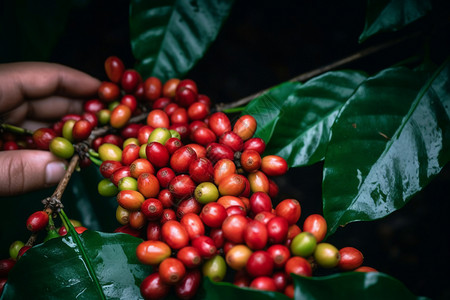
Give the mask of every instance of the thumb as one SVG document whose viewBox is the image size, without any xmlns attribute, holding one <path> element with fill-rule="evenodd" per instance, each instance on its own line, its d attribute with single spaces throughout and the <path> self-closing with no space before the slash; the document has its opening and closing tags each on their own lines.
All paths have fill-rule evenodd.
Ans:
<svg viewBox="0 0 450 300">
<path fill-rule="evenodd" d="M 66 170 L 67 162 L 58 158 L 50 152 L 38 150 L 16 150 L 12 151 L 0 151 L 0 196 L 7 196 L 16 195 L 51 186 L 56 185 L 64 175 Z"/>
</svg>

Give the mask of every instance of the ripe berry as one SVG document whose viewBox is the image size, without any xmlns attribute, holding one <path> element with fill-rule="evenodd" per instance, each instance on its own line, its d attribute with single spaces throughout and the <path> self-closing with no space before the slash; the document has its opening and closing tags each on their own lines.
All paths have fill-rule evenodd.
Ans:
<svg viewBox="0 0 450 300">
<path fill-rule="evenodd" d="M 26 224 L 28 230 L 32 232 L 37 232 L 43 229 L 47 226 L 49 219 L 49 218 L 48 214 L 44 211 L 37 211 L 28 217 Z"/>
</svg>

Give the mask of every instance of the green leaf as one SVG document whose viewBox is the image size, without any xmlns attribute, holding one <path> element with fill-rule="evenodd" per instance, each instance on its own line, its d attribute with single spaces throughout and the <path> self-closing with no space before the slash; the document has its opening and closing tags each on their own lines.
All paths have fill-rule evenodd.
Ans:
<svg viewBox="0 0 450 300">
<path fill-rule="evenodd" d="M 329 139 L 330 129 L 338 113 L 341 108 L 367 76 L 363 72 L 347 70 L 349 71 L 339 71 L 329 72 L 315 78 L 307 82 L 303 85 L 297 85 L 290 95 L 283 100 L 281 109 L 277 109 L 278 112 L 276 125 L 273 129 L 273 133 L 270 140 L 268 141 L 265 153 L 278 155 L 286 159 L 290 167 L 295 167 L 307 165 L 323 160 Z"/>
<path fill-rule="evenodd" d="M 257 129 L 254 136 L 262 138 L 266 143 L 270 141 L 274 130 L 279 120 L 282 113 L 284 103 L 290 95 L 292 95 L 297 87 L 302 85 L 298 82 L 285 82 L 271 89 L 265 93 L 251 101 L 245 108 L 241 115 L 245 115 L 248 114 L 253 116 L 257 122 Z"/>
<path fill-rule="evenodd" d="M 431 0 L 367 0 L 365 27 L 359 38 L 359 43 L 363 42 L 368 38 L 380 32 L 396 31 L 421 18 L 427 14 L 432 8 Z"/>
<path fill-rule="evenodd" d="M 157 1 L 131 0 L 130 5 L 130 29 L 132 50 L 137 61 L 136 69 L 140 72 L 143 77 L 156 76 L 163 81 L 175 77 L 183 77 L 203 55 L 209 46 L 215 39 L 233 4 L 234 0 L 219 1 L 221 0 Z"/>
<path fill-rule="evenodd" d="M 402 207 L 436 175 L 449 160 L 450 135 L 450 85 L 449 78 L 450 66 L 448 60 L 424 86 L 424 78 L 419 73 L 400 68 L 387 69 L 365 82 L 343 108 L 331 130 L 332 134 L 325 159 L 323 185 L 323 203 L 324 215 L 328 223 L 330 233 L 334 232 L 339 225 L 344 225 L 348 222 L 374 220 L 385 216 Z"/>
<path fill-rule="evenodd" d="M 47 1 L 25 0 L 18 0 L 16 1 L 2 1 L 1 7 L 0 38 L 2 41 L 2 47 L 0 47 L 0 61 L 5 62 L 24 60 L 48 60 L 60 36 L 64 32 L 69 15 L 70 10 L 72 7 L 71 1 Z"/>
<path fill-rule="evenodd" d="M 372 299 L 376 300 L 381 299 L 419 299 L 415 295 L 410 292 L 402 283 L 394 278 L 382 273 L 376 272 L 347 272 L 321 277 L 311 277 L 293 276 L 295 288 L 295 299 Z"/>
<path fill-rule="evenodd" d="M 10 273 L 1 299 L 102 299 L 91 273 L 87 270 L 86 261 L 82 258 L 79 248 L 71 236 L 61 238 L 57 238 L 36 246 L 27 251 L 17 263 Z M 91 263 L 95 270 L 95 275 L 100 283 L 104 296 L 108 299 L 137 299 L 141 298 L 139 287 L 143 279 L 150 274 L 151 268 L 140 263 L 135 255 L 136 247 L 142 240 L 123 233 L 110 234 L 92 231 L 86 231 L 80 237 Z"/>
</svg>

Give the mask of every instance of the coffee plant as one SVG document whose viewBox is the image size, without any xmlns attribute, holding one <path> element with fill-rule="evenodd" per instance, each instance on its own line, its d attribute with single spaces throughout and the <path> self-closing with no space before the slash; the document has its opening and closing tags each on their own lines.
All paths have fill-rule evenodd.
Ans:
<svg viewBox="0 0 450 300">
<path fill-rule="evenodd" d="M 14 228 L 2 226 L 2 235 L 15 238 L 1 241 L 9 256 L 0 260 L 0 299 L 48 298 L 69 299 L 228 299 L 232 297 L 255 299 L 393 298 L 398 299 L 418 298 L 400 280 L 366 263 L 368 256 L 354 244 L 341 245 L 333 236 L 349 223 L 381 219 L 401 209 L 442 171 L 450 157 L 448 133 L 450 126 L 450 60 L 446 57 L 434 57 L 428 52 L 419 57 L 408 58 L 375 72 L 341 68 L 348 62 L 399 44 L 401 40 L 428 34 L 425 28 L 358 54 L 276 85 L 238 101 L 221 103 L 203 92 L 204 88 L 189 73 L 203 57 L 221 29 L 235 1 L 172 1 L 165 3 L 131 0 L 129 14 L 131 46 L 135 61 L 132 67 L 113 52 L 100 63 L 103 72 L 97 98 L 85 100 L 82 114 L 68 114 L 53 124 L 32 131 L 1 123 L 1 151 L 18 151 L 27 147 L 49 152 L 69 162 L 65 176 L 56 188 L 11 198 L 26 216 L 21 222 L 28 235 L 20 237 Z M 388 32 L 402 32 L 428 18 L 440 25 L 444 5 L 441 1 L 367 2 L 366 22 L 360 38 L 360 43 Z M 322 199 L 298 199 L 287 192 L 284 178 L 294 169 L 322 165 Z M 316 200 L 322 203 L 322 211 L 305 214 L 305 207 Z M 25 197 L 34 204 L 29 207 L 18 204 Z M 60 12 L 68 13 L 70 6 L 61 5 Z"/>
</svg>

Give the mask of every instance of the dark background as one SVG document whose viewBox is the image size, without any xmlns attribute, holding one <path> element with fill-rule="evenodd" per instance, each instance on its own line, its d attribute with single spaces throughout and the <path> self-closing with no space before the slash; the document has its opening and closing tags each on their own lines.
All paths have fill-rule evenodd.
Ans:
<svg viewBox="0 0 450 300">
<path fill-rule="evenodd" d="M 300 74 L 322 66 L 371 46 L 404 36 L 419 29 L 425 29 L 425 33 L 395 46 L 344 66 L 373 73 L 412 56 L 421 55 L 428 49 L 423 46 L 427 40 L 431 59 L 439 64 L 449 54 L 449 44 L 448 25 L 439 28 L 430 18 L 417 22 L 398 33 L 382 34 L 369 40 L 363 44 L 358 44 L 358 38 L 364 27 L 365 11 L 365 1 L 287 1 L 240 1 L 235 2 L 233 9 L 222 30 L 204 57 L 187 76 L 197 82 L 200 92 L 209 96 L 216 102 L 231 102 L 290 79 Z M 402 209 L 381 220 L 370 222 L 352 223 L 339 230 L 328 240 L 338 247 L 353 246 L 359 248 L 365 256 L 365 265 L 371 266 L 400 280 L 415 294 L 436 299 L 450 298 L 449 278 L 447 274 L 450 267 L 450 240 L 448 230 L 448 220 L 450 183 L 450 170 L 446 167 L 437 178 Z M 134 64 L 129 41 L 128 14 L 128 1 L 101 1 L 89 2 L 70 13 L 68 23 L 49 60 L 77 68 L 101 79 L 106 79 L 103 68 L 103 61 L 111 54 L 122 58 L 128 68 Z M 303 209 L 301 223 L 310 213 L 322 213 L 321 192 L 322 164 L 290 170 L 288 175 L 277 180 L 280 185 L 280 197 L 290 197 L 299 199 Z"/>
</svg>

